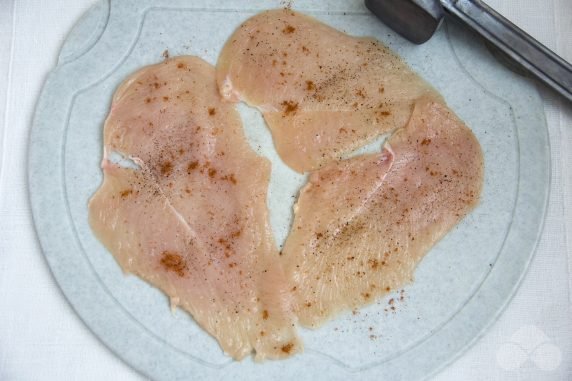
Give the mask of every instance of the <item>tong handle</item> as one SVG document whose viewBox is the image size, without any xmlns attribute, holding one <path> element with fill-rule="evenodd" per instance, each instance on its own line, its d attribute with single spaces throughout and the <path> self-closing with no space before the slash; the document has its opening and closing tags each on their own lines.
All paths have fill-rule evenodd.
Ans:
<svg viewBox="0 0 572 381">
<path fill-rule="evenodd" d="M 460 19 L 478 33 L 539 79 L 571 101 L 572 101 L 572 66 L 563 59 L 488 6 L 480 0 L 441 0 L 442 5 L 446 11 Z"/>
</svg>

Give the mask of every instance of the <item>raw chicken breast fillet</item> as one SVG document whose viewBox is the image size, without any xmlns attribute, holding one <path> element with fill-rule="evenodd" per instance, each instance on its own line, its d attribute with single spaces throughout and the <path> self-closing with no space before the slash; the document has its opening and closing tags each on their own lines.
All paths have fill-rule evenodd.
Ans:
<svg viewBox="0 0 572 381">
<path fill-rule="evenodd" d="M 99 240 L 108 248 L 125 271 L 139 276 L 165 292 L 174 306 L 180 306 L 190 313 L 199 325 L 216 338 L 224 351 L 235 359 L 241 359 L 253 352 L 257 360 L 288 357 L 302 349 L 295 332 L 295 318 L 291 310 L 291 292 L 284 272 L 277 260 L 278 254 L 269 224 L 266 198 L 271 163 L 254 153 L 245 139 L 238 114 L 231 104 L 221 102 L 216 85 L 214 67 L 198 58 L 180 57 L 142 69 L 126 80 L 116 91 L 104 129 L 105 156 L 103 160 L 104 181 L 91 200 L 89 206 L 90 223 Z M 140 169 L 123 167 L 110 160 L 110 152 L 118 152 L 134 161 Z"/>
<path fill-rule="evenodd" d="M 271 131 L 277 151 L 286 164 L 298 172 L 310 171 L 341 157 L 386 132 L 404 126 L 410 118 L 415 100 L 424 94 L 440 101 L 440 95 L 415 73 L 394 53 L 374 39 L 352 37 L 309 17 L 288 9 L 280 9 L 263 12 L 245 21 L 228 40 L 221 53 L 217 65 L 217 81 L 223 98 L 233 101 L 243 100 L 261 111 Z"/>
<path fill-rule="evenodd" d="M 429 249 L 478 204 L 483 180 L 483 158 L 479 143 L 469 129 L 441 103 L 423 97 L 417 104 L 408 125 L 395 133 L 380 154 L 366 155 L 331 164 L 311 174 L 308 184 L 303 187 L 296 205 L 293 227 L 282 252 L 282 257 L 294 279 L 294 291 L 297 315 L 304 326 L 317 327 L 341 311 L 355 308 L 372 303 L 379 297 L 412 281 L 414 269 Z"/>
</svg>

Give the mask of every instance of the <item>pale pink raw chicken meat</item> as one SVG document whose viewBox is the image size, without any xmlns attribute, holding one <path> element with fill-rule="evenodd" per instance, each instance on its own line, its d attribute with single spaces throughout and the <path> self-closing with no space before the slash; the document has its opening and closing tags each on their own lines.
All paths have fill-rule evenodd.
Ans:
<svg viewBox="0 0 572 381">
<path fill-rule="evenodd" d="M 293 227 L 283 249 L 282 256 L 289 273 L 293 274 L 296 311 L 302 325 L 317 327 L 340 312 L 372 303 L 381 296 L 412 281 L 415 267 L 431 247 L 475 207 L 478 202 L 483 181 L 483 158 L 480 146 L 474 135 L 453 113 L 440 103 L 423 97 L 418 102 L 409 123 L 392 136 L 381 153 L 366 155 L 330 164 L 310 175 L 309 182 L 302 189 L 296 205 Z"/>
<path fill-rule="evenodd" d="M 416 98 L 428 96 L 441 101 L 440 95 L 389 49 L 374 39 L 353 37 L 324 24 L 313 18 L 288 9 L 264 11 L 245 21 L 227 41 L 217 61 L 217 80 L 222 96 L 229 101 L 243 100 L 261 111 L 272 133 L 275 147 L 285 163 L 298 172 L 310 171 L 343 157 L 381 134 L 404 126 L 410 118 Z"/>
<path fill-rule="evenodd" d="M 270 161 L 255 154 L 246 141 L 238 114 L 230 103 L 222 103 L 216 87 L 214 67 L 196 57 L 181 57 L 143 68 L 128 78 L 116 91 L 104 129 L 104 181 L 91 200 L 89 206 L 89 220 L 95 234 L 114 256 L 125 272 L 136 274 L 166 293 L 174 306 L 180 306 L 190 313 L 199 325 L 216 338 L 224 351 L 235 359 L 241 359 L 253 352 L 258 360 L 288 357 L 301 350 L 301 344 L 295 332 L 295 317 L 291 311 L 291 295 L 285 274 L 277 259 L 278 254 L 269 224 L 266 197 L 270 173 Z M 127 168 L 110 161 L 109 154 L 116 151 L 135 161 L 139 169 Z"/>
</svg>

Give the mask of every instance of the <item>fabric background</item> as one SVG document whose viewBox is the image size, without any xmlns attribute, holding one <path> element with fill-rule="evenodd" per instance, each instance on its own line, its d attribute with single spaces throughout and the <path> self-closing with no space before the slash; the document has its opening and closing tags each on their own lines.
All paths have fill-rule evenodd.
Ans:
<svg viewBox="0 0 572 381">
<path fill-rule="evenodd" d="M 96 0 L 0 0 L 0 380 L 143 380 L 141 376 L 114 356 L 86 327 L 75 314 L 56 284 L 42 255 L 35 235 L 27 195 L 26 173 L 27 143 L 35 104 L 47 73 L 54 67 L 60 47 L 73 24 Z M 545 89 L 538 88 L 543 98 L 552 152 L 551 196 L 543 235 L 535 257 L 519 291 L 499 320 L 471 349 L 435 377 L 436 380 L 572 380 L 572 110 L 572 105 Z M 488 0 L 489 4 L 572 63 L 572 0 Z"/>
</svg>

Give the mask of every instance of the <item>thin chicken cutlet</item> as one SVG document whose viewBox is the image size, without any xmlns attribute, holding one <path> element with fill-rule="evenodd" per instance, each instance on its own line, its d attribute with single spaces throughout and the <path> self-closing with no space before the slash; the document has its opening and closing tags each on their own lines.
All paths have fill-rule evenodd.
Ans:
<svg viewBox="0 0 572 381">
<path fill-rule="evenodd" d="M 276 260 L 278 254 L 269 224 L 266 197 L 270 173 L 270 161 L 256 155 L 246 141 L 238 114 L 230 104 L 222 103 L 216 87 L 214 67 L 196 57 L 181 57 L 142 69 L 127 79 L 116 92 L 104 129 L 104 181 L 89 203 L 89 220 L 96 235 L 111 252 L 125 271 L 139 276 L 165 292 L 174 306 L 180 306 L 190 313 L 200 326 L 216 338 L 225 352 L 237 360 L 255 352 L 256 359 L 288 357 L 301 349 L 294 327 L 295 318 L 290 311 L 291 298 L 283 269 Z M 111 152 L 118 152 L 134 161 L 139 169 L 126 168 L 109 160 Z"/>
</svg>

